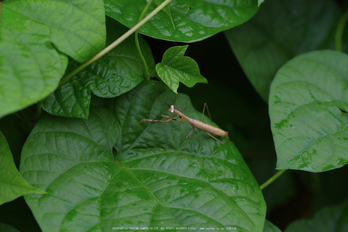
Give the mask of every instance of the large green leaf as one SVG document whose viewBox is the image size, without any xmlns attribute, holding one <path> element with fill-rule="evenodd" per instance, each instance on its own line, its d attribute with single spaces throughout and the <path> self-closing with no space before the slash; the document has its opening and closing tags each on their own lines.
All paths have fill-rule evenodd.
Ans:
<svg viewBox="0 0 348 232">
<path fill-rule="evenodd" d="M 105 18 L 102 0 L 93 1 L 79 0 L 75 1 L 61 0 L 63 1 L 45 0 L 38 1 L 34 0 L 28 0 L 26 1 L 6 1 L 0 3 L 1 22 L 0 29 L 0 93 L 0 117 L 24 108 L 42 99 L 50 94 L 57 86 L 67 66 L 67 55 L 80 62 L 85 61 L 98 51 L 102 49 L 105 43 Z"/>
<path fill-rule="evenodd" d="M 11 201 L 23 195 L 28 194 L 41 194 L 45 193 L 45 192 L 32 186 L 25 180 L 23 178 L 18 171 L 13 160 L 11 152 L 5 137 L 0 131 L 0 205 L 6 202 Z"/>
<path fill-rule="evenodd" d="M 348 207 L 342 205 L 340 206 L 332 206 L 324 208 L 316 213 L 313 218 L 309 219 L 302 219 L 294 222 L 288 226 L 284 232 L 297 232 L 299 231 L 314 232 L 324 231 L 323 232 L 329 231 L 340 232 L 346 232 L 348 227 Z"/>
<path fill-rule="evenodd" d="M 144 79 L 144 66 L 137 50 L 135 46 L 134 37 L 131 36 L 110 52 L 74 76 L 66 83 L 60 87 L 44 101 L 43 108 L 51 114 L 60 116 L 71 117 L 88 118 L 91 96 L 91 92 L 99 97 L 108 98 L 118 96 L 132 89 Z M 125 33 L 127 30 L 124 26 L 107 17 L 107 44 L 111 43 Z M 140 44 L 150 71 L 154 72 L 154 60 L 150 49 L 144 40 L 140 38 Z M 71 71 L 79 66 L 71 61 L 69 68 Z"/>
<path fill-rule="evenodd" d="M 137 124 L 142 118 L 160 119 L 162 114 L 169 113 L 161 106 L 178 105 L 187 115 L 198 119 L 202 114 L 194 110 L 187 96 L 182 94 L 176 95 L 160 82 L 144 82 L 131 91 L 115 99 L 103 99 L 104 107 L 92 108 L 89 120 L 61 118 L 48 116 L 40 120 L 28 138 L 22 152 L 21 171 L 30 183 L 48 192 L 44 197 L 30 196 L 25 197 L 43 231 L 110 231 L 124 227 L 142 226 L 151 231 L 154 227 L 163 228 L 187 227 L 198 231 L 200 227 L 209 228 L 228 228 L 238 231 L 262 231 L 264 226 L 265 204 L 259 187 L 235 146 L 230 141 L 222 145 L 200 131 L 195 131 L 189 138 L 185 154 L 182 158 L 186 136 L 192 128 L 188 124 L 176 121 L 164 124 L 144 122 Z"/>
<path fill-rule="evenodd" d="M 279 68 L 288 61 L 299 54 L 315 50 L 333 48 L 333 35 L 340 17 L 340 13 L 334 1 L 328 0 L 319 1 L 313 0 L 267 0 L 262 4 L 258 13 L 249 22 L 225 32 L 225 34 L 234 52 L 244 71 L 256 90 L 266 102 L 268 101 L 270 84 Z"/>
<path fill-rule="evenodd" d="M 156 70 L 158 75 L 162 80 L 172 91 L 176 93 L 179 86 L 180 81 L 188 87 L 193 87 L 197 83 L 207 83 L 207 81 L 200 73 L 198 65 L 192 58 L 183 56 L 185 52 L 188 47 L 188 45 L 184 46 L 177 46 L 169 48 L 164 54 L 161 62 L 156 65 Z"/>
<path fill-rule="evenodd" d="M 170 4 L 170 10 L 172 18 L 168 17 L 168 10 L 160 12 L 156 15 L 147 23 L 139 29 L 139 32 L 152 37 L 165 40 L 184 42 L 192 42 L 204 39 L 224 30 L 226 30 L 241 24 L 250 19 L 258 11 L 258 4 L 257 0 L 249 0 L 243 1 L 227 0 L 223 1 L 217 0 L 202 1 L 190 0 L 173 0 Z M 116 1 L 108 0 L 104 0 L 106 14 L 111 17 L 130 28 L 137 23 L 140 15 L 147 3 L 145 0 L 120 0 Z M 153 3 L 149 10 L 150 13 L 157 5 Z"/>
<path fill-rule="evenodd" d="M 333 51 L 317 51 L 298 56 L 283 66 L 277 74 L 271 86 L 270 99 L 269 98 L 271 126 L 278 158 L 277 163 L 277 169 L 297 169 L 315 172 L 325 171 L 343 166 L 348 162 L 348 157 L 347 153 L 348 145 L 348 116 L 346 112 L 348 112 L 348 70 L 347 66 L 348 60 L 348 56 L 342 53 Z"/>
</svg>

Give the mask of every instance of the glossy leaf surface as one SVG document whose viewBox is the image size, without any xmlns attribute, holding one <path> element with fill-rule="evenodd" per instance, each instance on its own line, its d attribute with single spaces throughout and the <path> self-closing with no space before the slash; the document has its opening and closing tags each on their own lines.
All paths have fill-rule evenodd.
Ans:
<svg viewBox="0 0 348 232">
<path fill-rule="evenodd" d="M 288 61 L 297 55 L 310 51 L 332 48 L 334 40 L 333 36 L 340 17 L 340 13 L 334 1 L 326 0 L 322 1 L 310 0 L 292 0 L 288 1 L 274 0 L 267 0 L 261 6 L 257 14 L 249 21 L 242 25 L 225 32 L 233 51 L 247 76 L 256 90 L 266 102 L 268 101 L 270 84 L 279 68 Z"/>
<path fill-rule="evenodd" d="M 193 109 L 188 97 L 182 94 L 176 95 L 160 82 L 145 82 L 129 92 L 115 99 L 104 99 L 104 107 L 92 108 L 89 120 L 60 118 L 52 116 L 45 117 L 38 123 L 28 138 L 22 153 L 21 172 L 29 182 L 49 193 L 42 197 L 28 196 L 26 200 L 41 227 L 45 231 L 109 231 L 113 228 L 140 226 L 147 228 L 161 227 L 220 228 L 229 228 L 239 231 L 262 231 L 265 217 L 265 205 L 260 188 L 233 143 L 229 142 L 222 145 L 200 131 L 195 131 L 189 139 L 184 157 L 181 159 L 184 149 L 185 137 L 191 130 L 190 125 L 176 121 L 169 123 L 153 123 L 145 122 L 137 124 L 142 118 L 161 119 L 161 114 L 169 113 L 162 106 L 174 104 L 180 107 L 187 115 L 199 119 L 201 114 Z"/>
<path fill-rule="evenodd" d="M 288 226 L 284 232 L 295 232 L 302 231 L 311 232 L 326 231 L 343 232 L 347 231 L 348 225 L 348 206 L 332 206 L 324 208 L 319 211 L 315 214 L 313 218 L 307 219 L 302 219 L 294 222 Z"/>
<path fill-rule="evenodd" d="M 223 1 L 215 0 L 204 1 L 186 0 L 173 0 L 170 4 L 170 10 L 173 21 L 168 16 L 168 11 L 162 10 L 143 26 L 140 28 L 139 32 L 152 37 L 165 40 L 184 42 L 192 42 L 202 40 L 224 30 L 226 30 L 241 24 L 250 19 L 258 11 L 258 4 L 257 0 L 247 0 L 243 1 L 227 0 Z M 140 15 L 147 3 L 146 1 L 140 0 L 132 0 L 134 1 L 122 0 L 115 1 L 109 0 L 104 0 L 106 15 L 111 17 L 130 28 L 137 23 Z M 152 4 L 148 12 L 153 11 L 157 4 Z"/>
<path fill-rule="evenodd" d="M 23 178 L 18 171 L 16 167 L 8 144 L 4 136 L 0 131 L 0 205 L 6 202 L 11 201 L 23 195 L 28 194 L 41 194 L 45 193 L 45 192 L 32 186 L 25 180 Z"/>
<path fill-rule="evenodd" d="M 290 61 L 281 68 L 277 74 L 271 86 L 271 90 L 269 104 L 271 123 L 271 127 L 274 139 L 277 156 L 277 169 L 297 169 L 315 172 L 320 172 L 340 167 L 346 164 L 348 160 L 347 152 L 348 146 L 348 114 L 348 104 L 347 100 L 348 92 L 348 71 L 347 67 L 348 59 L 347 55 L 339 52 L 331 51 L 318 51 L 301 55 Z"/>
<path fill-rule="evenodd" d="M 144 67 L 137 50 L 135 46 L 134 37 L 131 36 L 107 54 L 74 76 L 66 83 L 59 88 L 46 99 L 43 105 L 44 110 L 51 114 L 61 116 L 69 117 L 88 118 L 91 96 L 91 92 L 99 97 L 108 98 L 118 96 L 132 89 L 144 79 Z M 112 19 L 107 18 L 107 25 L 108 31 L 107 44 L 111 43 L 125 33 L 127 29 L 123 26 Z M 151 51 L 145 41 L 140 38 L 140 44 L 150 71 L 154 72 L 154 62 Z M 71 61 L 69 69 L 71 71 L 80 65 Z"/>
<path fill-rule="evenodd" d="M 161 62 L 156 65 L 156 69 L 157 73 L 162 80 L 172 91 L 176 93 L 179 86 L 180 81 L 188 87 L 193 87 L 197 83 L 207 83 L 207 81 L 204 77 L 200 75 L 200 71 L 198 65 L 192 58 L 183 56 L 185 52 L 188 47 L 188 45 L 184 46 L 177 46 L 169 48 L 164 54 Z"/>
<path fill-rule="evenodd" d="M 0 93 L 0 117 L 24 108 L 42 99 L 50 94 L 57 86 L 67 66 L 67 55 L 80 62 L 86 61 L 94 54 L 103 48 L 105 41 L 105 17 L 102 2 L 98 0 L 93 2 L 82 0 L 72 1 L 62 0 L 64 1 L 44 0 L 41 1 L 30 0 L 26 1 L 5 1 L 0 3 L 1 16 L 0 35 Z"/>
</svg>

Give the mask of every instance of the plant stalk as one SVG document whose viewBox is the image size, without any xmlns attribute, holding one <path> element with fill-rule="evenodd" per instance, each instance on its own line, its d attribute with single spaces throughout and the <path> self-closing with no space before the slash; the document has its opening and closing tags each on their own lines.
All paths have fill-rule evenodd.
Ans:
<svg viewBox="0 0 348 232">
<path fill-rule="evenodd" d="M 270 178 L 263 184 L 260 186 L 260 189 L 263 190 L 265 188 L 274 181 L 286 171 L 287 170 L 281 170 L 279 171 Z"/>
<path fill-rule="evenodd" d="M 135 31 L 135 44 L 139 54 L 144 66 L 144 73 L 145 79 L 150 79 L 148 69 L 147 63 L 145 59 L 141 50 L 140 44 L 139 42 L 139 38 L 138 31 L 139 30 Z M 153 1 L 154 0 L 150 0 L 145 7 L 142 12 L 140 16 L 139 17 L 138 22 L 139 22 L 144 18 L 145 14 L 149 8 Z"/>
<path fill-rule="evenodd" d="M 346 23 L 348 19 L 348 9 L 341 18 L 337 26 L 335 38 L 335 47 L 336 51 L 342 52 L 342 39 L 343 33 L 345 26 Z"/>
</svg>

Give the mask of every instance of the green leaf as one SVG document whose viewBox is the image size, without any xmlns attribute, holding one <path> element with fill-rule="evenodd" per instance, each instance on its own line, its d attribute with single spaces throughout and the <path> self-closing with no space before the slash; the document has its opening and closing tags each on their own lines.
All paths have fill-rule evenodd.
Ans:
<svg viewBox="0 0 348 232">
<path fill-rule="evenodd" d="M 13 227 L 4 223 L 0 222 L 0 231 L 5 232 L 20 232 L 20 231 Z"/>
<path fill-rule="evenodd" d="M 181 159 L 184 150 L 185 138 L 192 128 L 189 124 L 175 121 L 168 123 L 138 123 L 142 118 L 160 119 L 162 114 L 168 112 L 161 104 L 168 106 L 172 104 L 179 106 L 187 115 L 197 119 L 201 117 L 201 113 L 195 111 L 186 95 L 172 93 L 166 86 L 159 82 L 148 81 L 138 86 L 131 91 L 115 99 L 104 99 L 104 108 L 93 108 L 88 120 L 47 116 L 40 120 L 29 136 L 23 149 L 21 163 L 21 173 L 34 185 L 48 192 L 44 197 L 36 196 L 26 196 L 25 198 L 43 231 L 108 231 L 115 228 L 138 226 L 151 227 L 198 227 L 230 228 L 240 231 L 262 231 L 265 217 L 265 204 L 259 187 L 239 152 L 230 141 L 222 145 L 201 131 L 195 131 L 188 139 L 185 156 Z"/>
<path fill-rule="evenodd" d="M 67 55 L 80 62 L 85 61 L 101 49 L 104 45 L 105 39 L 104 12 L 102 1 L 93 1 L 93 2 L 82 0 L 72 1 L 62 0 L 64 1 L 44 0 L 39 1 L 31 0 L 26 1 L 6 1 L 0 3 L 1 16 L 0 35 L 0 93 L 0 117 L 19 110 L 33 104 L 49 95 L 57 86 L 67 66 Z"/>
<path fill-rule="evenodd" d="M 239 62 L 250 81 L 256 90 L 266 102 L 268 101 L 270 85 L 276 73 L 281 66 L 294 57 L 300 54 L 310 51 L 334 48 L 334 33 L 341 14 L 334 1 L 328 0 L 321 1 L 311 0 L 292 0 L 288 1 L 268 0 L 262 4 L 258 13 L 249 22 L 225 32 L 225 34 Z"/>
<path fill-rule="evenodd" d="M 298 220 L 289 225 L 284 232 L 293 232 L 304 231 L 309 232 L 328 231 L 343 232 L 347 231 L 348 225 L 348 206 L 331 206 L 322 209 L 315 214 L 313 218 L 309 219 L 304 219 Z"/>
<path fill-rule="evenodd" d="M 10 149 L 8 144 L 4 135 L 0 131 L 0 205 L 6 202 L 11 201 L 23 195 L 28 194 L 44 194 L 45 192 L 32 186 L 25 180 L 23 178 L 19 173 L 14 163 Z"/>
<path fill-rule="evenodd" d="M 183 56 L 185 52 L 188 47 L 188 45 L 184 46 L 177 46 L 169 48 L 164 54 L 161 62 L 156 65 L 156 69 L 157 73 L 162 80 L 172 91 L 176 93 L 179 86 L 179 81 L 188 87 L 193 87 L 197 83 L 207 83 L 207 81 L 204 77 L 200 75 L 200 71 L 198 65 L 192 58 Z"/>
<path fill-rule="evenodd" d="M 267 220 L 265 220 L 265 223 L 263 232 L 281 232 L 281 230 L 274 225 L 272 223 Z"/>
<path fill-rule="evenodd" d="M 110 52 L 77 74 L 53 93 L 44 101 L 43 108 L 51 114 L 61 116 L 69 117 L 88 118 L 91 96 L 91 92 L 100 97 L 109 98 L 118 96 L 130 90 L 144 80 L 144 69 L 143 64 L 134 43 L 134 37 L 131 36 Z M 112 19 L 107 18 L 107 44 L 111 43 L 125 33 L 128 30 L 123 26 Z M 149 70 L 154 70 L 154 60 L 150 49 L 144 40 L 140 38 L 140 44 L 149 68 Z M 69 69 L 72 71 L 80 65 L 71 61 Z"/>
<path fill-rule="evenodd" d="M 147 23 L 140 28 L 139 32 L 154 38 L 165 40 L 181 42 L 193 42 L 205 39 L 217 33 L 231 28 L 241 24 L 250 19 L 258 10 L 258 0 L 242 1 L 227 0 L 223 1 L 215 0 L 206 1 L 186 0 L 171 1 L 170 6 L 172 21 L 168 16 L 167 11 L 161 11 L 157 14 Z M 108 0 L 104 0 L 106 15 L 113 18 L 131 29 L 138 21 L 140 15 L 147 3 L 145 0 L 120 0 L 116 1 Z M 151 12 L 158 5 L 152 4 L 147 12 Z M 175 28 L 171 23 L 174 22 Z"/>
<path fill-rule="evenodd" d="M 347 163 L 348 159 L 347 155 L 348 143 L 348 115 L 339 108 L 348 109 L 347 95 L 348 93 L 348 70 L 346 65 L 348 62 L 348 56 L 342 53 L 333 51 L 317 51 L 298 56 L 290 61 L 281 68 L 277 74 L 271 86 L 269 105 L 271 123 L 271 127 L 278 159 L 277 164 L 277 169 L 297 169 L 315 172 L 319 172 L 341 167 Z"/>
</svg>

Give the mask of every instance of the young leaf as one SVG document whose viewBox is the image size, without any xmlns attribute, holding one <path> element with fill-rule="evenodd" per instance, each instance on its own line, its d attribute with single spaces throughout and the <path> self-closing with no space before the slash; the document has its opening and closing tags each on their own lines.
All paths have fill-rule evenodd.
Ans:
<svg viewBox="0 0 348 232">
<path fill-rule="evenodd" d="M 102 1 L 94 1 L 92 2 L 83 0 L 71 1 L 63 1 L 43 0 L 41 1 L 29 0 L 27 1 L 6 1 L 0 2 L 1 15 L 0 36 L 0 48 L 1 52 L 0 59 L 0 117 L 24 108 L 42 99 L 50 94 L 57 86 L 67 66 L 67 55 L 80 62 L 85 61 L 98 51 L 103 48 L 105 39 L 104 11 Z"/>
<path fill-rule="evenodd" d="M 187 86 L 192 87 L 197 83 L 207 83 L 207 81 L 204 77 L 200 75 L 200 71 L 198 66 L 196 62 L 192 58 L 183 56 L 185 52 L 188 47 L 188 45 L 184 46 L 177 46 L 169 48 L 164 54 L 161 63 L 156 64 L 156 70 L 158 75 L 162 80 L 172 91 L 176 93 L 179 86 L 179 82 L 181 82 Z"/>
<path fill-rule="evenodd" d="M 213 0 L 207 1 L 185 0 L 177 0 L 170 3 L 170 8 L 172 20 L 168 17 L 167 11 L 161 11 L 154 16 L 151 20 L 139 29 L 139 32 L 152 37 L 164 40 L 183 42 L 193 42 L 202 40 L 222 31 L 232 28 L 245 22 L 251 18 L 258 10 L 258 0 L 242 1 L 227 0 L 223 1 Z M 133 27 L 138 21 L 140 15 L 147 3 L 145 0 L 120 0 L 116 1 L 108 0 L 104 0 L 106 15 L 113 18 L 129 28 Z M 152 4 L 147 12 L 153 11 L 158 4 Z M 173 20 L 175 28 L 171 25 Z"/>
<path fill-rule="evenodd" d="M 161 106 L 173 104 L 179 106 L 189 117 L 200 118 L 201 114 L 193 109 L 187 96 L 174 94 L 162 83 L 150 81 L 138 86 L 131 91 L 115 99 L 104 99 L 104 108 L 93 108 L 88 120 L 55 117 L 47 116 L 40 120 L 29 136 L 23 149 L 21 163 L 21 173 L 33 184 L 48 192 L 45 197 L 27 196 L 25 198 L 43 231 L 95 231 L 100 230 L 107 231 L 116 228 L 139 226 L 151 228 L 162 227 L 174 228 L 180 226 L 192 228 L 197 227 L 231 228 L 240 231 L 262 231 L 264 225 L 265 205 L 260 188 L 233 143 L 229 142 L 222 145 L 201 131 L 196 131 L 190 136 L 184 157 L 180 158 L 183 153 L 186 136 L 192 128 L 187 124 L 173 120 L 171 123 L 137 123 L 144 118 L 160 119 L 162 114 L 168 111 Z M 118 155 L 114 157 L 113 147 Z"/>
<path fill-rule="evenodd" d="M 284 232 L 293 232 L 304 231 L 309 232 L 328 231 L 332 231 L 343 232 L 347 230 L 348 226 L 348 207 L 343 205 L 339 206 L 332 206 L 324 208 L 319 211 L 315 214 L 313 218 L 309 219 L 301 219 L 294 222 L 288 226 Z"/>
<path fill-rule="evenodd" d="M 28 194 L 44 194 L 45 192 L 32 186 L 25 180 L 23 178 L 19 173 L 14 163 L 10 149 L 6 140 L 5 136 L 0 132 L 0 205 L 6 202 L 11 201 L 23 195 Z"/>
<path fill-rule="evenodd" d="M 44 101 L 43 108 L 51 114 L 61 116 L 69 117 L 88 118 L 91 95 L 91 92 L 99 97 L 108 98 L 118 96 L 130 90 L 144 80 L 144 67 L 134 42 L 133 35 L 107 54 L 77 74 L 53 93 Z M 122 25 L 107 17 L 107 42 L 111 43 L 125 33 L 127 29 Z M 150 48 L 143 39 L 140 39 L 140 43 L 143 55 L 144 55 L 150 70 L 154 70 L 154 60 Z M 69 71 L 78 67 L 77 62 L 70 62 Z"/>
<path fill-rule="evenodd" d="M 291 0 L 287 1 L 267 0 L 261 6 L 257 14 L 249 21 L 242 25 L 225 32 L 225 34 L 236 56 L 244 71 L 256 90 L 266 102 L 268 101 L 270 84 L 279 68 L 288 61 L 297 55 L 310 51 L 334 48 L 334 32 L 338 23 L 341 14 L 338 9 L 334 1 L 328 0 L 321 1 L 311 0 Z"/>
<path fill-rule="evenodd" d="M 271 86 L 269 104 L 271 125 L 277 156 L 277 169 L 297 169 L 315 172 L 319 172 L 341 167 L 348 162 L 347 152 L 348 146 L 348 115 L 344 112 L 348 110 L 347 94 L 348 88 L 348 70 L 346 65 L 348 62 L 348 56 L 342 53 L 333 51 L 317 51 L 298 56 L 284 65 L 278 72 Z"/>
</svg>

